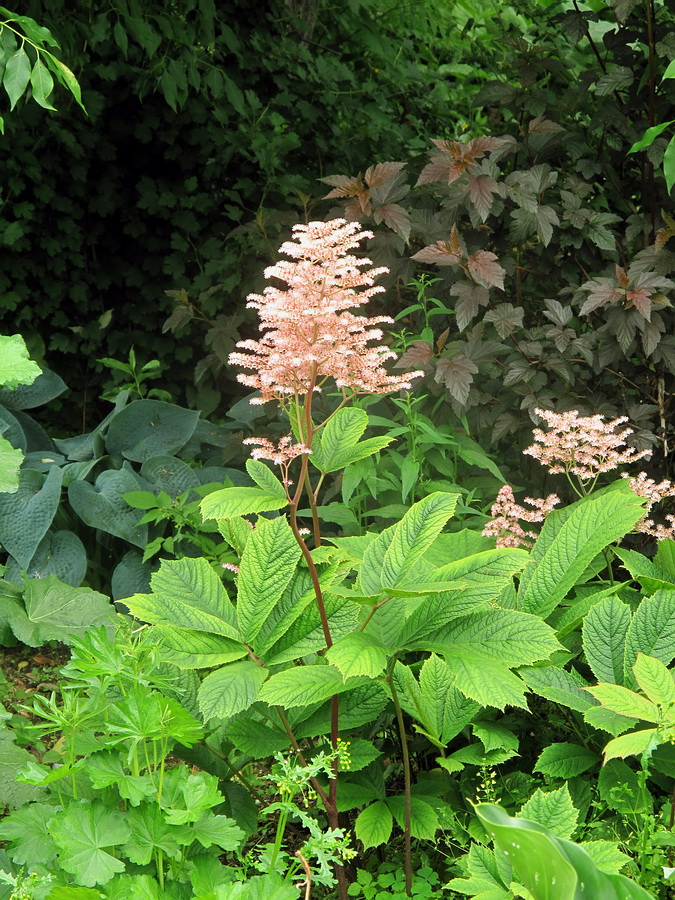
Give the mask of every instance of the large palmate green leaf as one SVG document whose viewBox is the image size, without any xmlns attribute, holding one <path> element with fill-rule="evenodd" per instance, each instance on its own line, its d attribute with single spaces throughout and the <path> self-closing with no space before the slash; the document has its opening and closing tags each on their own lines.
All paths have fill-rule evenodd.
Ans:
<svg viewBox="0 0 675 900">
<path fill-rule="evenodd" d="M 644 514 L 644 501 L 632 492 L 626 483 L 624 488 L 599 493 L 579 501 L 560 513 L 552 513 L 547 519 L 531 553 L 531 558 L 523 573 L 517 597 L 518 607 L 523 610 L 546 618 L 576 583 L 591 562 L 604 548 L 629 532 Z"/>
<path fill-rule="evenodd" d="M 131 402 L 112 419 L 108 428 L 106 440 L 106 449 L 112 456 L 120 456 L 135 462 L 144 462 L 158 456 L 173 455 L 185 445 L 195 431 L 199 418 L 199 412 L 182 408 L 174 404 L 153 400 L 142 399 Z"/>
<path fill-rule="evenodd" d="M 14 558 L 23 569 L 28 567 L 42 539 L 50 527 L 57 510 L 61 493 L 62 469 L 52 465 L 46 477 L 31 469 L 22 469 L 19 474 L 19 485 L 16 492 L 0 494 L 0 543 Z"/>
<path fill-rule="evenodd" d="M 109 853 L 106 849 L 124 844 L 132 833 L 122 814 L 107 808 L 99 801 L 72 803 L 51 821 L 51 835 L 60 850 L 59 863 L 64 870 L 74 875 L 81 884 L 88 887 L 106 883 L 116 874 L 125 870 L 125 864 Z"/>
<path fill-rule="evenodd" d="M 585 617 L 582 631 L 584 652 L 588 663 L 598 681 L 623 684 L 624 668 L 624 651 L 627 631 L 631 621 L 631 613 L 629 607 L 616 596 L 609 596 L 593 607 Z"/>
<path fill-rule="evenodd" d="M 135 473 L 125 462 L 123 469 L 103 471 L 96 479 L 95 486 L 83 481 L 76 481 L 68 486 L 68 499 L 76 514 L 89 526 L 119 537 L 138 547 L 145 548 L 147 541 L 147 526 L 139 524 L 143 514 L 141 510 L 133 509 L 123 500 L 123 495 L 139 489 L 143 485 Z"/>
<path fill-rule="evenodd" d="M 237 583 L 237 618 L 238 626 L 245 640 L 250 643 L 260 631 L 267 617 L 281 597 L 293 577 L 301 552 L 292 530 L 283 516 L 275 519 L 259 519 L 255 530 L 248 540 L 240 562 Z"/>
<path fill-rule="evenodd" d="M 232 663 L 209 674 L 203 681 L 198 691 L 199 709 L 206 720 L 216 717 L 228 718 L 249 708 L 256 700 L 268 674 L 267 669 L 261 667 L 251 660 Z"/>
<path fill-rule="evenodd" d="M 180 628 L 222 635 L 241 641 L 236 625 L 235 611 L 219 578 L 205 559 L 184 558 L 179 560 L 162 560 L 158 571 L 151 576 L 151 594 L 136 594 L 124 600 L 133 616 L 154 625 L 174 625 Z"/>
<path fill-rule="evenodd" d="M 650 894 L 624 876 L 602 872 L 582 847 L 555 835 L 542 825 L 525 819 L 511 817 L 498 806 L 491 804 L 478 804 L 476 812 L 488 834 L 503 853 L 507 854 L 521 883 L 527 888 L 534 900 L 651 900 Z"/>
<path fill-rule="evenodd" d="M 62 582 L 54 574 L 41 578 L 27 581 L 23 594 L 24 606 L 12 605 L 8 614 L 9 625 L 18 639 L 33 647 L 41 646 L 51 639 L 69 644 L 74 637 L 82 636 L 92 626 L 108 624 L 114 616 L 114 610 L 108 599 L 101 594 L 88 588 L 73 587 Z"/>
</svg>

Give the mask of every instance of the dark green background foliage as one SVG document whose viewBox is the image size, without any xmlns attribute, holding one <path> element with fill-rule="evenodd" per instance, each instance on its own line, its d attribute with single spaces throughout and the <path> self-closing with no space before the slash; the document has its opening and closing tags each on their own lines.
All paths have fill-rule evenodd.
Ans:
<svg viewBox="0 0 675 900">
<path fill-rule="evenodd" d="M 337 169 L 358 170 L 367 158 L 394 158 L 424 149 L 422 134 L 451 132 L 465 88 L 458 94 L 451 75 L 466 71 L 442 39 L 449 30 L 449 12 L 439 16 L 430 2 L 388 7 L 374 0 L 270 0 L 266 2 L 179 0 L 170 4 L 135 0 L 94 4 L 80 0 L 33 0 L 20 10 L 51 29 L 61 43 L 61 54 L 80 81 L 89 118 L 64 98 L 54 114 L 23 100 L 8 118 L 0 151 L 3 205 L 0 220 L 0 329 L 41 335 L 53 364 L 74 388 L 93 382 L 88 399 L 97 396 L 101 369 L 91 357 L 123 354 L 132 342 L 161 357 L 168 369 L 203 357 L 203 331 L 195 331 L 193 345 L 160 333 L 171 306 L 164 290 L 186 289 L 191 297 L 220 285 L 200 306 L 212 324 L 207 349 L 223 360 L 231 347 L 243 299 L 276 251 L 282 230 L 305 218 L 318 176 Z"/>
</svg>

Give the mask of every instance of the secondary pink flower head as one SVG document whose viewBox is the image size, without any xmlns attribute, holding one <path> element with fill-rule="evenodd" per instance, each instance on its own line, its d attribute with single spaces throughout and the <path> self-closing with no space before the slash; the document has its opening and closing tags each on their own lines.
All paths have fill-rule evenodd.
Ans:
<svg viewBox="0 0 675 900">
<path fill-rule="evenodd" d="M 532 547 L 537 535 L 534 531 L 525 531 L 519 521 L 531 523 L 543 522 L 545 518 L 560 501 L 557 495 L 552 494 L 545 498 L 525 498 L 524 502 L 533 508 L 528 509 L 516 503 L 512 488 L 506 485 L 501 488 L 491 509 L 492 519 L 486 525 L 482 533 L 485 536 L 496 536 L 496 547 Z"/>
<path fill-rule="evenodd" d="M 658 483 L 648 477 L 645 472 L 640 472 L 636 477 L 622 476 L 628 477 L 631 490 L 636 494 L 647 499 L 647 505 L 646 512 L 648 516 L 653 506 L 667 498 L 675 497 L 675 486 L 668 479 Z M 645 517 L 636 527 L 636 531 L 651 535 L 658 541 L 666 539 L 675 539 L 675 516 L 666 514 L 665 519 L 669 525 L 658 524 L 651 518 Z"/>
<path fill-rule="evenodd" d="M 582 418 L 575 409 L 564 413 L 535 409 L 535 413 L 546 421 L 550 428 L 548 433 L 536 428 L 533 432 L 535 443 L 523 452 L 538 459 L 542 465 L 548 466 L 551 473 L 572 473 L 583 481 L 596 478 L 600 474 L 610 471 L 623 464 L 631 463 L 651 454 L 651 450 L 638 451 L 626 445 L 626 438 L 634 432 L 629 428 L 618 428 L 629 419 L 624 416 L 605 423 L 602 414 Z"/>
<path fill-rule="evenodd" d="M 349 254 L 362 240 L 374 236 L 355 222 L 335 220 L 293 226 L 294 239 L 283 244 L 279 250 L 293 261 L 283 260 L 265 270 L 265 276 L 285 282 L 286 288 L 267 286 L 262 295 L 249 295 L 247 305 L 259 311 L 261 330 L 265 332 L 259 341 L 245 340 L 236 345 L 244 351 L 230 354 L 229 363 L 255 372 L 237 376 L 241 383 L 260 391 L 261 397 L 252 399 L 252 403 L 281 400 L 319 390 L 326 379 L 332 376 L 337 387 L 358 393 L 383 393 L 410 388 L 412 379 L 425 373 L 417 372 L 401 375 L 389 375 L 383 367 L 385 361 L 397 356 L 383 345 L 368 346 L 382 339 L 382 330 L 373 326 L 394 321 L 386 316 L 368 318 L 354 315 L 350 310 L 363 304 L 385 288 L 374 285 L 375 278 L 389 270 L 385 268 L 368 268 L 373 262 Z"/>
</svg>

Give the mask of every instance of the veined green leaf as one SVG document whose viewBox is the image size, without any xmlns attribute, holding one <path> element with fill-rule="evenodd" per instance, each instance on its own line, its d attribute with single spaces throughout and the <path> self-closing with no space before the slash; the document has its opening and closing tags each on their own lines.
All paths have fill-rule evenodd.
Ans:
<svg viewBox="0 0 675 900">
<path fill-rule="evenodd" d="M 669 142 L 664 153 L 663 160 L 664 175 L 666 180 L 666 186 L 669 195 L 672 190 L 673 184 L 675 184 L 675 136 L 673 136 Z"/>
<path fill-rule="evenodd" d="M 156 625 L 174 625 L 182 628 L 222 635 L 241 641 L 241 636 L 237 629 L 234 609 L 218 576 L 205 559 L 186 558 L 178 560 L 162 560 L 158 571 L 151 576 L 151 594 L 136 594 L 124 600 L 132 615 L 141 620 Z"/>
<path fill-rule="evenodd" d="M 410 824 L 412 836 L 422 840 L 433 840 L 440 825 L 437 814 L 429 803 L 414 794 L 411 798 L 411 811 Z M 403 795 L 390 795 L 385 801 L 401 829 L 405 829 L 405 799 Z"/>
<path fill-rule="evenodd" d="M 162 657 L 180 668 L 189 669 L 212 668 L 241 658 L 247 655 L 247 651 L 243 644 L 223 635 L 206 632 L 198 632 L 169 625 L 155 625 L 152 630 L 152 637 L 158 641 L 162 651 Z"/>
<path fill-rule="evenodd" d="M 547 518 L 531 554 L 531 559 L 524 571 L 518 594 L 518 605 L 520 609 L 546 618 L 574 585 L 592 561 L 606 546 L 624 536 L 644 514 L 643 501 L 626 486 L 625 490 L 617 489 L 585 498 L 565 510 L 565 515 L 553 513 Z"/>
<path fill-rule="evenodd" d="M 521 678 L 504 665 L 489 659 L 477 657 L 469 653 L 453 653 L 446 657 L 446 662 L 456 678 L 456 687 L 467 697 L 484 706 L 492 706 L 503 710 L 506 705 L 513 705 L 524 709 L 528 708 L 524 697 L 526 685 Z"/>
<path fill-rule="evenodd" d="M 6 64 L 3 79 L 3 84 L 10 101 L 10 110 L 13 110 L 16 104 L 25 91 L 30 80 L 31 72 L 31 65 L 29 57 L 22 45 L 21 45 L 16 52 L 12 54 Z"/>
<path fill-rule="evenodd" d="M 634 614 L 626 635 L 624 658 L 624 680 L 626 685 L 634 688 L 635 684 L 632 668 L 639 652 L 660 660 L 668 666 L 675 657 L 675 590 L 659 590 L 653 596 L 644 598 Z"/>
<path fill-rule="evenodd" d="M 415 564 L 429 548 L 453 513 L 457 503 L 458 495 L 441 492 L 434 492 L 412 506 L 395 529 L 390 543 L 384 554 L 380 579 L 382 589 L 396 586 L 400 581 L 410 580 Z M 371 545 L 364 556 L 363 566 L 366 566 Z"/>
<path fill-rule="evenodd" d="M 419 682 L 420 698 L 424 708 L 427 721 L 433 728 L 431 733 L 437 746 L 441 749 L 468 724 L 479 709 L 478 704 L 462 695 L 454 685 L 455 676 L 448 665 L 438 655 L 432 654 L 424 663 L 420 671 Z"/>
<path fill-rule="evenodd" d="M 385 436 L 381 436 L 359 441 L 368 424 L 368 417 L 364 410 L 356 407 L 345 407 L 337 412 L 328 422 L 313 443 L 310 461 L 316 468 L 325 473 L 336 471 L 371 455 L 389 445 L 393 439 Z"/>
<path fill-rule="evenodd" d="M 491 660 L 510 666 L 529 664 L 546 658 L 560 647 L 552 629 L 538 617 L 519 611 L 489 608 L 476 610 L 460 618 L 451 621 L 440 628 L 430 637 L 410 643 L 411 648 L 434 650 L 448 657 L 455 653 Z"/>
<path fill-rule="evenodd" d="M 633 672 L 638 685 L 652 702 L 664 707 L 666 712 L 671 713 L 675 706 L 675 684 L 672 673 L 659 659 L 639 653 L 633 668 Z"/>
<path fill-rule="evenodd" d="M 675 577 L 656 563 L 637 551 L 627 550 L 623 548 L 616 548 L 615 553 L 623 561 L 623 567 L 627 569 L 633 579 L 639 582 L 646 592 L 650 594 L 662 588 L 675 590 Z"/>
<path fill-rule="evenodd" d="M 276 665 L 296 659 L 325 648 L 326 642 L 317 604 L 313 602 L 308 604 L 302 612 L 287 629 L 281 637 L 262 654 L 263 661 L 270 665 Z M 324 594 L 325 609 L 332 637 L 335 642 L 343 635 L 354 631 L 358 623 L 360 607 L 346 598 L 329 593 Z"/>
<path fill-rule="evenodd" d="M 599 684 L 587 689 L 604 707 L 621 715 L 632 717 L 642 720 L 657 723 L 663 718 L 659 709 L 656 704 L 623 686 L 614 684 Z"/>
<path fill-rule="evenodd" d="M 568 780 L 586 771 L 596 765 L 599 761 L 599 755 L 586 747 L 566 742 L 552 743 L 544 749 L 533 770 L 543 774 Z"/>
<path fill-rule="evenodd" d="M 350 679 L 345 683 L 340 672 L 332 666 L 316 665 L 296 666 L 271 676 L 262 689 L 258 699 L 272 705 L 279 705 L 289 708 L 319 703 L 337 694 L 350 689 L 360 683 L 364 679 Z"/>
<path fill-rule="evenodd" d="M 365 596 L 377 596 L 381 591 L 381 573 L 385 555 L 393 539 L 397 525 L 385 529 L 374 538 L 365 548 L 361 562 L 358 579 L 358 587 Z"/>
<path fill-rule="evenodd" d="M 386 803 L 382 800 L 376 800 L 359 813 L 355 821 L 355 833 L 357 838 L 363 842 L 365 849 L 382 845 L 389 840 L 393 826 L 393 817 Z"/>
<path fill-rule="evenodd" d="M 583 646 L 587 661 L 597 679 L 602 682 L 619 683 L 623 682 L 624 664 L 624 652 L 626 636 L 631 619 L 630 608 L 617 597 L 612 595 L 604 599 L 590 610 L 583 623 Z"/>
<path fill-rule="evenodd" d="M 275 519 L 260 518 L 254 531 L 247 541 L 239 566 L 237 601 L 237 620 L 239 628 L 246 641 L 251 642 L 256 636 L 293 577 L 301 551 L 293 533 L 285 518 L 279 517 Z"/>
<path fill-rule="evenodd" d="M 569 672 L 556 666 L 543 666 L 520 669 L 519 673 L 533 692 L 552 701 L 581 712 L 596 707 L 597 701 L 582 688 L 587 685 L 579 674 Z"/>
<path fill-rule="evenodd" d="M 651 146 L 656 138 L 671 125 L 672 125 L 675 120 L 672 120 L 647 128 L 642 138 L 633 144 L 628 151 L 628 153 L 633 153 Z M 666 74 L 664 74 L 663 78 L 666 78 Z M 673 77 L 672 75 L 667 77 Z"/>
<path fill-rule="evenodd" d="M 634 732 L 612 739 L 606 746 L 604 752 L 605 762 L 614 758 L 624 758 L 628 756 L 639 756 L 651 749 L 655 749 L 660 741 L 658 729 L 647 729 Z"/>
<path fill-rule="evenodd" d="M 287 501 L 286 490 L 281 482 L 276 476 L 273 471 L 260 460 L 248 459 L 246 462 L 246 468 L 249 475 L 259 488 L 269 495 L 277 496 L 284 501 L 284 505 Z"/>
<path fill-rule="evenodd" d="M 272 494 L 257 487 L 232 487 L 219 490 L 207 495 L 201 502 L 200 507 L 204 519 L 227 519 L 256 513 L 277 510 L 288 504 L 286 496 L 282 497 L 277 493 Z"/>
<path fill-rule="evenodd" d="M 230 664 L 209 674 L 201 684 L 198 693 L 199 709 L 206 720 L 216 717 L 228 718 L 249 708 L 256 700 L 269 671 L 259 666 L 250 659 Z"/>
<path fill-rule="evenodd" d="M 559 617 L 556 617 L 554 625 L 559 641 L 582 623 L 590 610 L 607 597 L 611 596 L 621 589 L 621 584 L 616 584 L 604 589 L 593 593 L 574 603 L 574 605 L 563 611 Z"/>
<path fill-rule="evenodd" d="M 33 99 L 41 106 L 47 109 L 54 110 L 55 108 L 48 99 L 53 89 L 53 79 L 48 69 L 42 62 L 38 56 L 31 74 L 31 86 Z"/>
<path fill-rule="evenodd" d="M 387 653 L 385 648 L 373 637 L 362 632 L 356 632 L 342 636 L 336 641 L 324 655 L 329 663 L 339 669 L 344 679 L 352 676 L 363 675 L 375 678 L 379 676 L 385 668 L 387 663 Z"/>
<path fill-rule="evenodd" d="M 555 835 L 564 839 L 570 839 L 577 826 L 578 810 L 574 807 L 567 784 L 558 789 L 547 793 L 538 788 L 521 809 L 519 815 L 542 826 L 551 830 Z"/>
</svg>

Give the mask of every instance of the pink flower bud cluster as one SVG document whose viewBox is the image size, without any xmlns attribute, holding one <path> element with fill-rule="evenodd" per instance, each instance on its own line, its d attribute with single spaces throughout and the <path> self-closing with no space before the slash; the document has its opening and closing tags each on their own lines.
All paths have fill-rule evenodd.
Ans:
<svg viewBox="0 0 675 900">
<path fill-rule="evenodd" d="M 501 488 L 491 509 L 492 519 L 486 525 L 482 533 L 486 536 L 496 536 L 496 547 L 532 547 L 537 536 L 535 532 L 524 530 L 519 522 L 536 523 L 543 522 L 548 513 L 561 501 L 556 494 L 551 494 L 545 498 L 525 498 L 524 502 L 528 504 L 533 508 L 528 509 L 516 503 L 512 488 L 506 485 Z"/>
<path fill-rule="evenodd" d="M 322 382 L 331 376 L 338 388 L 354 392 L 383 393 L 410 388 L 412 379 L 425 373 L 415 372 L 403 375 L 389 375 L 383 367 L 384 362 L 397 356 L 383 345 L 370 346 L 371 342 L 382 340 L 383 332 L 375 325 L 394 322 L 387 315 L 367 318 L 348 311 L 362 305 L 385 288 L 374 285 L 375 278 L 389 271 L 385 268 L 368 268 L 373 262 L 348 253 L 364 239 L 374 236 L 355 222 L 336 219 L 293 226 L 294 238 L 281 246 L 280 251 L 293 259 L 281 261 L 265 270 L 265 276 L 286 283 L 286 289 L 268 285 L 261 295 L 249 294 L 247 306 L 258 310 L 261 330 L 265 332 L 259 340 L 244 340 L 236 345 L 245 352 L 233 352 L 229 358 L 229 363 L 254 371 L 237 377 L 244 384 L 261 392 L 250 402 L 257 403 L 292 398 L 320 390 Z"/>
<path fill-rule="evenodd" d="M 647 499 L 647 516 L 655 504 L 669 497 L 675 497 L 675 486 L 668 479 L 658 483 L 648 477 L 645 472 L 640 472 L 636 477 L 628 479 L 631 490 L 636 494 Z M 656 540 L 675 539 L 675 516 L 666 514 L 665 518 L 669 525 L 656 524 L 653 519 L 646 517 L 636 527 L 637 531 L 653 536 Z M 630 477 L 626 475 L 622 477 Z"/>
<path fill-rule="evenodd" d="M 564 413 L 535 409 L 535 413 L 549 425 L 550 431 L 544 432 L 539 428 L 532 431 L 535 443 L 523 452 L 532 456 L 543 465 L 548 466 L 551 473 L 566 473 L 575 475 L 582 481 L 587 481 L 616 468 L 620 465 L 634 462 L 651 454 L 650 450 L 639 451 L 626 445 L 626 438 L 634 431 L 629 428 L 618 428 L 629 419 L 623 416 L 605 423 L 602 414 L 582 418 L 575 409 Z"/>
<path fill-rule="evenodd" d="M 267 460 L 280 467 L 283 473 L 282 482 L 287 489 L 293 482 L 288 479 L 288 469 L 291 462 L 296 458 L 304 454 L 311 454 L 312 450 L 302 443 L 292 443 L 293 439 L 292 435 L 288 435 L 281 438 L 276 446 L 269 440 L 265 438 L 253 437 L 245 439 L 242 443 L 248 445 L 254 445 L 255 449 L 251 451 L 251 458 L 259 460 Z"/>
</svg>

